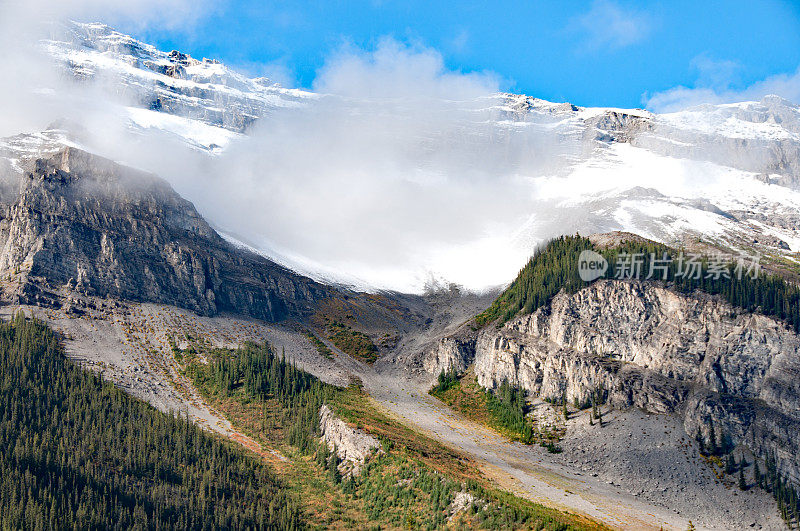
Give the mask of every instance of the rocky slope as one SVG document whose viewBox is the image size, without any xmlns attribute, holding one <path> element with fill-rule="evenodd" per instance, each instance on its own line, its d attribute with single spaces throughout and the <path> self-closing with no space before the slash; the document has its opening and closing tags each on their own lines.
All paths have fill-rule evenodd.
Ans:
<svg viewBox="0 0 800 531">
<path fill-rule="evenodd" d="M 699 429 L 707 441 L 712 425 L 717 433 L 763 457 L 768 452 L 776 452 L 782 470 L 795 481 L 800 481 L 800 373 L 800 339 L 779 322 L 763 316 L 744 313 L 711 297 L 680 295 L 651 283 L 612 281 L 600 281 L 570 296 L 563 292 L 533 314 L 517 317 L 498 329 L 490 326 L 477 334 L 473 348 L 460 337 L 444 338 L 427 358 L 456 361 L 457 368 L 472 363 L 480 385 L 491 388 L 506 380 L 544 398 L 559 401 L 565 396 L 569 402 L 586 403 L 595 390 L 600 390 L 610 405 L 621 408 L 636 407 L 652 412 L 679 415 L 687 434 L 694 437 Z"/>
<path fill-rule="evenodd" d="M 640 109 L 586 108 L 566 103 L 554 103 L 525 95 L 501 93 L 460 101 L 441 101 L 433 107 L 449 118 L 428 131 L 403 106 L 384 108 L 371 98 L 345 98 L 280 87 L 262 78 L 251 79 L 212 59 L 197 59 L 179 51 L 162 51 L 101 24 L 69 23 L 56 26 L 41 45 L 64 79 L 74 79 L 70 90 L 95 90 L 117 104 L 113 115 L 127 125 L 131 145 L 144 138 L 166 139 L 211 157 L 247 152 L 250 133 L 311 122 L 323 126 L 330 109 L 346 109 L 342 116 L 378 115 L 381 128 L 395 121 L 408 124 L 409 135 L 396 143 L 414 161 L 409 171 L 420 171 L 436 182 L 440 175 L 453 176 L 454 190 L 459 188 L 455 177 L 472 171 L 489 176 L 521 175 L 530 187 L 524 194 L 530 199 L 514 223 L 491 237 L 515 236 L 502 243 L 522 261 L 536 243 L 561 234 L 628 230 L 674 246 L 702 238 L 736 250 L 757 251 L 781 261 L 793 261 L 800 250 L 800 166 L 800 109 L 794 103 L 775 97 L 726 105 L 708 105 L 663 115 Z M 311 249 L 294 249 L 288 241 L 273 248 L 260 248 L 273 259 L 315 278 L 364 287 L 355 271 L 341 272 Z M 278 235 L 267 222 L 251 226 L 216 212 L 212 222 L 252 242 L 275 242 Z M 163 176 L 187 194 L 195 193 L 181 182 L 171 165 L 137 156 L 131 161 Z M 457 271 L 426 267 L 415 274 L 465 282 Z M 96 140 L 89 150 L 117 159 L 126 158 L 125 151 Z M 391 283 L 376 274 L 367 287 L 410 290 L 410 284 Z M 507 279 L 485 273 L 486 277 L 467 287 L 480 289 Z M 202 193 L 188 197 L 208 213 Z M 329 156 L 310 142 L 309 149 L 324 159 Z M 494 202 L 517 201 L 517 197 L 498 197 Z M 335 171 L 358 174 L 352 166 Z M 486 227 L 494 226 L 496 219 L 484 219 Z M 441 157 L 451 161 L 438 167 Z M 451 260 L 462 268 L 464 260 Z"/>
<path fill-rule="evenodd" d="M 205 315 L 232 312 L 270 321 L 307 314 L 316 300 L 324 298 L 328 292 L 326 288 L 254 254 L 237 249 L 225 241 L 210 227 L 189 202 L 183 199 L 164 181 L 154 176 L 129 169 L 72 147 L 63 147 L 54 153 L 25 161 L 22 173 L 10 170 L 0 173 L 0 275 L 11 283 L 4 291 L 20 302 L 60 305 L 63 293 L 71 290 L 96 296 L 175 305 Z"/>
</svg>

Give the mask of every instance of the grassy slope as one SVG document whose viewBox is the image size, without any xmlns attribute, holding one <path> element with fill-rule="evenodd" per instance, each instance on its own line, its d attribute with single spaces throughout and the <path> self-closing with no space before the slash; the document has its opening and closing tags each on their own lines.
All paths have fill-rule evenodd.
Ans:
<svg viewBox="0 0 800 531">
<path fill-rule="evenodd" d="M 533 421 L 529 420 L 533 435 L 527 435 L 504 422 L 496 409 L 491 407 L 489 394 L 490 392 L 479 385 L 470 369 L 455 383 L 445 390 L 432 389 L 431 394 L 471 420 L 480 423 L 493 429 L 509 439 L 529 444 L 540 444 L 556 450 L 558 441 L 563 437 L 563 432 L 551 431 L 539 431 Z"/>
<path fill-rule="evenodd" d="M 342 351 L 358 359 L 370 364 L 377 360 L 378 350 L 370 338 L 370 337 L 363 333 L 352 329 L 349 325 L 339 321 L 333 321 L 329 323 L 327 328 L 330 338 L 334 345 Z"/>
<path fill-rule="evenodd" d="M 505 436 L 515 440 L 520 440 L 520 434 L 509 429 L 501 424 L 491 413 L 488 408 L 486 390 L 478 385 L 470 370 L 459 381 L 443 391 L 431 391 L 431 395 L 439 399 L 471 420 L 490 427 L 496 430 Z"/>
<path fill-rule="evenodd" d="M 538 505 L 493 488 L 490 481 L 483 477 L 475 463 L 433 440 L 387 417 L 358 385 L 344 389 L 330 387 L 330 395 L 327 402 L 336 414 L 352 425 L 378 437 L 383 443 L 386 455 L 376 460 L 366 469 L 354 491 L 336 482 L 320 468 L 312 456 L 304 455 L 286 443 L 284 436 L 285 426 L 291 413 L 286 411 L 275 401 L 260 402 L 238 391 L 228 396 L 212 393 L 200 387 L 201 392 L 211 405 L 221 412 L 239 429 L 264 446 L 281 452 L 287 460 L 273 459 L 276 471 L 303 501 L 306 519 L 314 525 L 327 528 L 369 528 L 377 525 L 387 528 L 440 526 L 483 528 L 602 529 L 600 525 L 583 517 L 565 513 Z M 462 484 L 468 484 L 470 491 L 491 502 L 480 514 L 466 514 L 448 524 L 443 517 L 438 491 L 454 492 L 460 490 Z M 431 491 L 431 483 L 442 483 Z"/>
</svg>

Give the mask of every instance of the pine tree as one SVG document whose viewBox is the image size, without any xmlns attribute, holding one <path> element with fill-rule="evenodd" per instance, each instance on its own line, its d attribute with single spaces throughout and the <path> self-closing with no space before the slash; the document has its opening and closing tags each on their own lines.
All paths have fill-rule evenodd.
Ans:
<svg viewBox="0 0 800 531">
<path fill-rule="evenodd" d="M 725 465 L 725 473 L 729 475 L 734 473 L 735 469 L 736 469 L 736 465 L 734 457 L 732 454 L 728 454 Z"/>
<path fill-rule="evenodd" d="M 747 484 L 745 478 L 744 471 L 744 467 L 740 467 L 739 469 L 739 473 L 738 484 L 739 489 L 743 491 L 747 489 Z"/>
<path fill-rule="evenodd" d="M 15 452 L 0 452 L 0 528 L 72 528 L 169 528 L 194 529 L 209 527 L 295 529 L 302 527 L 299 502 L 289 494 L 264 463 L 190 423 L 182 414 L 161 414 L 150 405 L 125 394 L 95 374 L 86 371 L 66 359 L 52 331 L 36 320 L 28 321 L 20 313 L 11 323 L 0 324 L 0 382 L 14 382 L 14 386 L 5 385 L 0 402 L 0 448 L 14 448 Z M 216 371 L 220 388 L 238 382 L 223 371 Z M 284 507 L 279 513 L 269 508 L 275 505 Z"/>
<path fill-rule="evenodd" d="M 754 481 L 755 485 L 759 487 L 763 487 L 762 482 L 762 475 L 759 466 L 758 461 L 756 460 L 753 465 L 753 469 Z"/>
<path fill-rule="evenodd" d="M 706 447 L 705 443 L 700 427 L 698 427 L 696 435 L 696 440 L 698 443 L 699 447 L 699 451 L 701 455 L 706 455 Z"/>
<path fill-rule="evenodd" d="M 713 421 L 711 421 L 709 429 L 709 443 L 708 447 L 710 455 L 718 455 L 719 450 L 716 438 L 716 434 L 714 428 Z"/>
<path fill-rule="evenodd" d="M 644 242 L 628 242 L 613 248 L 603 249 L 595 248 L 589 239 L 577 235 L 556 238 L 537 250 L 516 278 L 486 311 L 476 317 L 475 322 L 480 327 L 494 321 L 505 322 L 521 312 L 529 314 L 550 301 L 554 295 L 563 289 L 566 293 L 573 293 L 589 284 L 579 278 L 577 265 L 581 251 L 590 249 L 600 253 L 611 264 L 615 263 L 622 253 L 644 256 L 642 271 L 648 271 L 652 257 L 673 258 L 672 265 L 668 268 L 667 281 L 677 292 L 688 293 L 698 290 L 714 295 L 719 295 L 732 305 L 749 312 L 757 311 L 784 321 L 796 332 L 800 331 L 800 288 L 775 275 L 759 274 L 756 278 L 746 274 L 741 278 L 732 275 L 718 279 L 696 278 L 687 275 L 677 276 L 677 251 L 661 244 Z M 609 267 L 604 278 L 612 278 L 615 270 Z"/>
</svg>

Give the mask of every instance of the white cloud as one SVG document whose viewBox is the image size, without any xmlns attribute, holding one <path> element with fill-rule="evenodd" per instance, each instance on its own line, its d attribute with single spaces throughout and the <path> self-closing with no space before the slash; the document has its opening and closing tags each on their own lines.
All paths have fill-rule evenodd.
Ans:
<svg viewBox="0 0 800 531">
<path fill-rule="evenodd" d="M 690 63 L 690 67 L 698 73 L 697 82 L 698 86 L 713 88 L 719 90 L 724 90 L 737 82 L 742 66 L 738 62 L 730 60 L 717 60 L 705 53 L 694 57 Z"/>
<path fill-rule="evenodd" d="M 369 52 L 347 45 L 333 55 L 319 72 L 313 88 L 321 92 L 349 96 L 388 98 L 409 96 L 439 98 L 454 100 L 474 98 L 499 91 L 500 81 L 496 75 L 488 72 L 464 73 L 446 69 L 442 55 L 438 51 L 417 44 L 408 45 L 386 36 L 380 40 L 375 50 Z"/>
<path fill-rule="evenodd" d="M 531 215 L 533 190 L 530 179 L 571 146 L 553 135 L 546 125 L 531 123 L 514 127 L 496 121 L 495 98 L 501 82 L 493 73 L 466 73 L 448 69 L 439 51 L 384 38 L 372 51 L 349 46 L 334 53 L 319 72 L 314 86 L 328 94 L 305 107 L 278 110 L 256 123 L 249 136 L 231 144 L 218 158 L 188 148 L 164 131 L 131 132 L 123 106 L 138 103 L 124 100 L 116 80 L 97 74 L 92 82 L 75 83 L 40 52 L 36 42 L 48 28 L 25 26 L 20 42 L 0 36 L 0 69 L 16 81 L 0 84 L 0 136 L 40 130 L 63 117 L 87 131 L 80 141 L 92 152 L 160 174 L 215 225 L 263 249 L 279 250 L 301 262 L 316 263 L 380 286 L 407 290 L 420 289 L 433 273 L 474 288 L 512 278 L 531 249 L 512 243 L 516 228 Z"/>
<path fill-rule="evenodd" d="M 192 200 L 224 229 L 241 236 L 262 249 L 276 249 L 381 286 L 405 290 L 419 290 L 432 272 L 473 288 L 511 278 L 529 251 L 508 242 L 516 229 L 530 214 L 532 189 L 525 175 L 534 175 L 568 145 L 536 127 L 513 129 L 491 120 L 498 84 L 492 74 L 459 73 L 446 68 L 438 51 L 385 38 L 374 50 L 363 50 L 350 46 L 334 54 L 321 70 L 313 86 L 329 95 L 306 107 L 275 113 L 261 120 L 244 143 L 234 145 L 215 162 L 219 165 L 206 174 L 184 173 L 187 187 L 196 187 Z"/>
<path fill-rule="evenodd" d="M 48 22 L 55 20 L 68 19 L 100 21 L 113 25 L 124 24 L 129 27 L 152 28 L 168 30 L 183 29 L 190 27 L 202 17 L 219 8 L 224 2 L 214 2 L 210 0 L 65 0 L 61 1 L 47 0 L 3 0 L 0 4 L 0 10 L 5 29 L 14 30 L 18 33 L 30 32 L 35 21 Z"/>
<path fill-rule="evenodd" d="M 0 70 L 4 77 L 0 87 L 0 111 L 4 119 L 0 122 L 0 132 L 2 136 L 42 129 L 56 119 L 68 119 L 80 123 L 108 111 L 109 97 L 99 86 L 79 87 L 63 77 L 63 71 L 41 50 L 40 41 L 53 36 L 55 24 L 68 19 L 98 21 L 145 29 L 164 30 L 186 29 L 218 7 L 209 0 L 66 0 L 62 1 L 44 0 L 0 0 Z"/>
<path fill-rule="evenodd" d="M 647 108 L 655 112 L 673 112 L 701 104 L 715 104 L 759 100 L 765 96 L 774 94 L 796 103 L 800 102 L 800 66 L 795 72 L 774 75 L 750 85 L 742 89 L 732 89 L 730 79 L 704 79 L 702 75 L 694 87 L 679 86 L 650 95 L 646 94 L 642 98 Z"/>
<path fill-rule="evenodd" d="M 589 11 L 578 17 L 572 22 L 571 27 L 584 35 L 583 49 L 591 51 L 608 48 L 617 49 L 629 46 L 645 39 L 650 34 L 651 22 L 645 14 L 636 11 L 623 9 L 620 5 L 610 0 L 595 0 Z"/>
</svg>

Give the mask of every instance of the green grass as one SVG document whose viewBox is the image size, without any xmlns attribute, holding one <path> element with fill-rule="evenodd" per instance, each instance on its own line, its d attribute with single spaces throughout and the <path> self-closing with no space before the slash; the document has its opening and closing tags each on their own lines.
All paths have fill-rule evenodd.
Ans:
<svg viewBox="0 0 800 531">
<path fill-rule="evenodd" d="M 258 389 L 273 389 L 272 384 L 251 387 L 247 381 L 262 381 L 248 370 L 254 363 L 226 363 L 239 370 L 233 378 L 225 376 L 231 371 L 214 363 L 206 365 L 196 361 L 186 370 L 206 400 L 229 419 L 237 428 L 267 448 L 274 448 L 286 456 L 287 462 L 271 457 L 270 452 L 262 452 L 271 461 L 284 482 L 303 503 L 304 518 L 310 525 L 322 528 L 367 528 L 398 529 L 488 528 L 565 530 L 603 528 L 591 520 L 538 505 L 498 490 L 480 473 L 477 464 L 437 442 L 388 417 L 359 384 L 339 388 L 308 379 L 299 372 L 287 372 L 294 381 L 303 382 L 308 391 L 292 394 L 290 399 L 258 394 Z M 319 393 L 336 415 L 351 425 L 375 436 L 382 442 L 383 453 L 372 459 L 357 479 L 341 479 L 329 471 L 327 454 L 320 456 L 317 445 L 304 450 L 293 444 L 292 431 L 297 425 L 298 412 Z M 485 502 L 448 521 L 447 508 L 455 495 L 465 484 L 468 491 Z M 269 355 L 269 346 L 256 348 L 251 345 L 244 355 L 247 359 L 260 352 Z M 213 354 L 229 360 L 237 355 L 236 351 Z"/>
<path fill-rule="evenodd" d="M 353 357 L 363 361 L 369 364 L 374 363 L 377 359 L 378 349 L 369 337 L 364 333 L 354 330 L 348 325 L 339 321 L 330 321 L 327 327 L 331 340 L 336 347 Z"/>
<path fill-rule="evenodd" d="M 454 381 L 447 379 L 444 384 L 440 381 L 431 389 L 430 394 L 471 419 L 495 430 L 510 439 L 527 444 L 539 444 L 555 454 L 561 451 L 557 444 L 562 434 L 556 431 L 539 430 L 533 421 L 526 415 L 528 411 L 524 391 L 505 384 L 495 391 L 485 389 L 478 384 L 472 372 L 468 371 L 465 375 Z"/>
<path fill-rule="evenodd" d="M 305 334 L 316 348 L 319 354 L 325 358 L 330 360 L 334 359 L 334 354 L 332 350 L 314 334 L 311 331 L 307 330 Z"/>
</svg>

